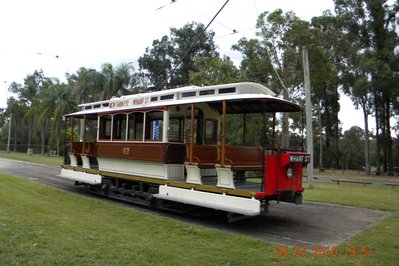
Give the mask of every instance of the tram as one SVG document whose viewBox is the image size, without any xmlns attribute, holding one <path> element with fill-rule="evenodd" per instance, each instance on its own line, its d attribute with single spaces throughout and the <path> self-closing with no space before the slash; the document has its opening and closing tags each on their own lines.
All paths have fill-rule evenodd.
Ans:
<svg viewBox="0 0 399 266">
<path fill-rule="evenodd" d="M 84 185 L 92 192 L 99 193 L 106 196 L 155 207 L 179 211 L 196 207 L 203 207 L 223 211 L 230 215 L 255 216 L 267 211 L 270 201 L 282 201 L 301 204 L 303 188 L 302 181 L 302 169 L 310 160 L 310 156 L 307 152 L 279 149 L 276 139 L 276 116 L 282 112 L 301 112 L 302 108 L 298 104 L 278 98 L 271 90 L 260 84 L 249 82 L 200 87 L 191 86 L 111 98 L 110 100 L 81 104 L 80 111 L 66 115 L 70 139 L 66 145 L 68 150 L 61 171 L 60 177 L 75 181 L 75 185 Z"/>
</svg>

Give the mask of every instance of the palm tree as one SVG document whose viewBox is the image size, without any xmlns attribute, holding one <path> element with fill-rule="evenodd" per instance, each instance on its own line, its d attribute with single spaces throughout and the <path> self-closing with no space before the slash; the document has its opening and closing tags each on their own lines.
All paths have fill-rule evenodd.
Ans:
<svg viewBox="0 0 399 266">
<path fill-rule="evenodd" d="M 102 91 L 100 99 L 103 100 L 107 99 L 113 96 L 117 95 L 118 88 L 116 86 L 115 76 L 115 72 L 113 67 L 111 63 L 106 63 L 102 65 L 101 72 L 104 78 L 103 83 L 103 91 Z"/>
<path fill-rule="evenodd" d="M 82 103 L 96 101 L 101 99 L 101 94 L 103 89 L 103 85 L 104 79 L 103 75 L 94 69 L 88 69 L 81 67 L 76 73 L 71 75 L 67 74 L 68 88 L 72 96 L 76 101 L 78 103 Z"/>
<path fill-rule="evenodd" d="M 57 157 L 60 153 L 60 144 L 61 128 L 63 120 L 63 115 L 76 109 L 76 103 L 73 99 L 71 93 L 67 89 L 67 85 L 61 82 L 57 79 L 48 79 L 44 88 L 40 92 L 38 96 L 38 104 L 34 107 L 29 110 L 28 115 L 32 114 L 36 114 L 38 118 L 38 123 L 42 125 L 44 130 L 42 132 L 42 154 L 44 154 L 45 141 L 45 137 L 44 132 L 48 131 L 47 130 L 49 120 L 51 123 L 52 132 L 55 132 L 56 140 L 56 151 Z"/>
<path fill-rule="evenodd" d="M 77 109 L 77 106 L 70 93 L 67 88 L 66 84 L 62 83 L 60 84 L 58 80 L 52 87 L 52 91 L 51 95 L 54 103 L 56 102 L 55 107 L 52 111 L 53 115 L 52 125 L 53 131 L 56 131 L 57 140 L 56 141 L 57 150 L 55 151 L 58 157 L 60 153 L 60 145 L 61 131 L 63 120 L 64 115 L 73 111 Z"/>
<path fill-rule="evenodd" d="M 14 82 L 10 85 L 9 90 L 17 95 L 20 100 L 25 102 L 28 107 L 34 107 L 36 104 L 37 96 L 41 89 L 44 78 L 43 71 L 41 70 L 39 71 L 35 70 L 33 74 L 29 74 L 24 80 L 24 84 L 23 86 Z M 34 125 L 34 116 L 30 115 L 25 117 L 29 119 L 28 135 L 28 139 L 27 144 L 30 149 L 32 138 L 32 132 Z"/>
</svg>

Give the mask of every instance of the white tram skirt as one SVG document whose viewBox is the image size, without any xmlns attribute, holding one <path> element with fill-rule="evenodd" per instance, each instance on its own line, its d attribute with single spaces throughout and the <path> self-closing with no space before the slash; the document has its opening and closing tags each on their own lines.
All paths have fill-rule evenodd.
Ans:
<svg viewBox="0 0 399 266">
<path fill-rule="evenodd" d="M 154 197 L 172 201 L 215 209 L 249 216 L 258 216 L 261 212 L 261 206 L 260 201 L 253 198 L 245 198 L 234 196 L 225 195 L 187 189 L 178 188 L 165 185 L 161 185 L 159 188 L 159 194 L 155 194 Z"/>
<path fill-rule="evenodd" d="M 57 176 L 71 180 L 89 184 L 93 185 L 97 184 L 101 184 L 101 180 L 102 178 L 100 175 L 87 173 L 83 172 L 66 169 L 62 168 L 61 170 L 61 174 Z"/>
</svg>

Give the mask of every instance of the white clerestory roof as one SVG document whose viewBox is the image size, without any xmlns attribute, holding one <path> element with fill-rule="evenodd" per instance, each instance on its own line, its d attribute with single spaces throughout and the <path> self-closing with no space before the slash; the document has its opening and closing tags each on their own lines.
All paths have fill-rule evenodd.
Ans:
<svg viewBox="0 0 399 266">
<path fill-rule="evenodd" d="M 66 116 L 71 116 L 89 114 L 104 113 L 116 111 L 130 110 L 148 108 L 153 108 L 165 106 L 177 105 L 193 103 L 212 102 L 227 100 L 248 99 L 258 100 L 265 99 L 273 99 L 284 102 L 287 101 L 275 97 L 275 93 L 266 87 L 260 84 L 251 82 L 243 82 L 239 83 L 235 83 L 219 85 L 199 87 L 200 86 L 190 86 L 160 91 L 121 96 L 122 97 L 114 97 L 108 100 L 78 105 L 84 110 L 71 114 Z"/>
</svg>

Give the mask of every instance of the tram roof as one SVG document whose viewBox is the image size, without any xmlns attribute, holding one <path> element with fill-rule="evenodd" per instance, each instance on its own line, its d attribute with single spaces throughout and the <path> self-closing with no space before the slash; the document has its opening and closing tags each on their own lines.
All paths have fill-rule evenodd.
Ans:
<svg viewBox="0 0 399 266">
<path fill-rule="evenodd" d="M 220 112 L 222 107 L 220 103 L 227 100 L 227 113 L 247 113 L 274 112 L 296 112 L 302 110 L 298 104 L 279 98 L 275 97 L 275 93 L 266 87 L 260 84 L 251 82 L 242 82 L 236 83 L 201 87 L 195 86 L 191 86 L 167 90 L 115 97 L 108 100 L 89 103 L 79 105 L 83 110 L 66 115 L 71 116 L 96 115 L 100 114 L 157 109 L 165 107 L 190 104 L 207 103 Z"/>
</svg>

